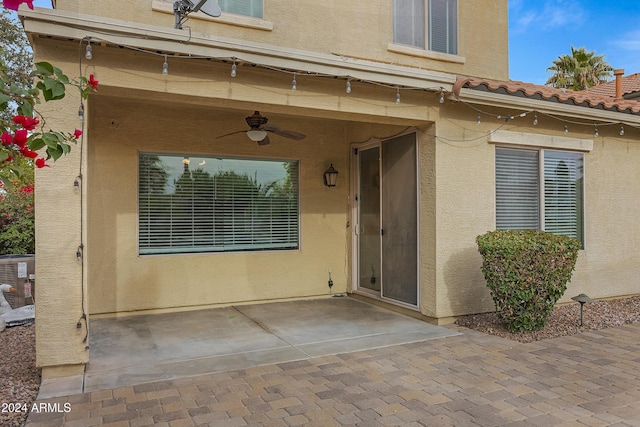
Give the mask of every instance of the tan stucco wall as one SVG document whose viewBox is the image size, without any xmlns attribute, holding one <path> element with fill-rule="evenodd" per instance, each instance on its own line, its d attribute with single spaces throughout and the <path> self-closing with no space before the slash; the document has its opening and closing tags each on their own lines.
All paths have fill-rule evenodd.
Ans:
<svg viewBox="0 0 640 427">
<path fill-rule="evenodd" d="M 264 0 L 264 19 L 271 29 L 267 30 L 251 27 L 251 20 L 234 17 L 239 24 L 225 23 L 224 14 L 221 19 L 200 19 L 199 15 L 193 15 L 185 26 L 184 34 L 188 37 L 187 25 L 193 33 L 202 33 L 311 51 L 362 58 L 419 68 L 458 74 L 498 79 L 508 79 L 508 11 L 507 0 L 459 0 L 458 8 L 459 12 L 458 55 L 433 55 L 417 50 L 400 52 L 387 49 L 393 40 L 392 4 L 390 0 L 359 0 L 346 2 L 342 0 L 317 1 L 313 0 Z M 150 0 L 88 2 L 84 0 L 58 0 L 56 4 L 57 10 L 142 23 L 173 29 L 172 1 Z"/>
<path fill-rule="evenodd" d="M 54 164 L 52 160 L 47 162 L 52 166 L 36 170 L 35 178 L 36 258 L 36 276 L 38 283 L 38 296 L 36 304 L 36 317 L 44 320 L 36 322 L 36 358 L 39 366 L 85 364 L 88 360 L 88 353 L 85 348 L 87 344 L 82 342 L 87 332 L 84 321 L 80 322 L 83 304 L 82 289 L 82 264 L 78 261 L 76 253 L 81 242 L 81 227 L 86 232 L 86 214 L 83 228 L 81 224 L 81 193 L 74 190 L 74 183 L 80 172 L 81 157 L 86 157 L 86 151 L 81 154 L 80 145 L 72 146 L 72 152 Z M 45 119 L 45 127 L 59 131 L 73 133 L 75 129 L 83 129 L 78 114 L 80 99 L 78 92 L 70 87 L 63 102 L 41 103 L 37 108 Z M 54 50 L 48 56 L 60 68 L 71 75 L 77 74 L 77 64 L 69 63 Z M 36 61 L 40 60 L 39 51 L 35 50 Z"/>
<path fill-rule="evenodd" d="M 585 248 L 579 252 L 576 270 L 561 302 L 570 302 L 571 297 L 583 292 L 593 298 L 602 298 L 640 293 L 640 268 L 637 249 L 640 245 L 640 223 L 634 219 L 640 211 L 640 188 L 635 184 L 640 176 L 637 165 L 640 160 L 640 134 L 637 129 L 627 128 L 624 136 L 619 136 L 619 126 L 599 127 L 599 137 L 594 137 L 592 125 L 581 126 L 570 123 L 570 133 L 564 134 L 562 121 L 541 116 L 539 126 L 532 126 L 532 115 L 523 118 L 517 117 L 508 123 L 486 115 L 481 115 L 481 125 L 476 124 L 477 112 L 464 104 L 446 104 L 435 127 L 440 138 L 436 142 L 436 249 L 435 310 L 424 314 L 440 318 L 484 311 L 493 311 L 494 307 L 480 270 L 481 262 L 475 241 L 476 236 L 495 229 L 495 144 L 489 143 L 489 133 L 498 129 L 507 131 L 575 138 L 575 149 L 581 148 L 581 140 L 593 141 L 593 150 L 585 153 Z M 505 110 L 484 109 L 499 114 L 505 114 Z"/>
<path fill-rule="evenodd" d="M 345 292 L 347 280 L 345 268 L 345 228 L 347 224 L 345 144 L 345 124 L 313 119 L 299 120 L 268 114 L 270 122 L 309 135 L 307 139 L 297 142 L 272 135 L 270 146 L 259 147 L 243 134 L 217 139 L 219 135 L 245 128 L 244 117 L 251 112 L 242 110 L 235 112 L 161 103 L 144 104 L 103 97 L 92 104 L 92 135 L 88 158 L 89 194 L 93 194 L 89 206 L 89 246 L 92 262 L 89 274 L 91 313 L 105 313 L 151 309 L 231 303 L 324 295 L 330 294 L 327 282 L 330 270 L 334 284 L 332 292 Z M 301 241 L 299 250 L 250 253 L 233 253 L 137 256 L 137 199 L 138 155 L 139 151 L 147 152 L 232 156 L 300 160 L 300 217 Z M 336 189 L 323 186 L 322 174 L 331 162 L 341 172 Z M 189 119 L 175 121 L 179 116 Z M 140 125 L 153 122 L 153 126 Z"/>
</svg>

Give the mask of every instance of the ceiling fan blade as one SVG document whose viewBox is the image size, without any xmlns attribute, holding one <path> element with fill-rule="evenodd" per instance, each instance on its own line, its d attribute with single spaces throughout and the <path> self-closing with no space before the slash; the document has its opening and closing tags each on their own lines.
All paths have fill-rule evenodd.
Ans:
<svg viewBox="0 0 640 427">
<path fill-rule="evenodd" d="M 261 128 L 266 131 L 271 132 L 279 136 L 299 141 L 307 137 L 306 135 L 298 132 L 287 130 L 282 129 L 274 125 L 265 125 Z"/>
<path fill-rule="evenodd" d="M 222 135 L 219 136 L 214 139 L 217 139 L 222 138 L 228 136 L 240 133 L 245 133 L 248 131 L 246 130 L 238 130 L 240 131 L 236 131 Z"/>
<path fill-rule="evenodd" d="M 262 146 L 270 144 L 270 140 L 268 135 L 260 141 L 257 142 L 259 146 Z"/>
</svg>

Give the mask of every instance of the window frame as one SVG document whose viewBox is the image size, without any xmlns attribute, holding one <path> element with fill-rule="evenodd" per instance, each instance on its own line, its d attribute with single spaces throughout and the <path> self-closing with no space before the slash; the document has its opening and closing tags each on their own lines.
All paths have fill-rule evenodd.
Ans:
<svg viewBox="0 0 640 427">
<path fill-rule="evenodd" d="M 586 187 L 585 183 L 586 169 L 585 153 L 578 150 L 570 150 L 554 148 L 536 147 L 529 147 L 502 145 L 495 145 L 495 152 L 494 170 L 495 176 L 495 228 L 504 230 L 513 229 L 526 229 L 529 227 L 503 227 L 499 226 L 498 209 L 499 199 L 498 188 L 499 184 L 498 169 L 498 150 L 536 153 L 537 157 L 536 179 L 537 183 L 537 230 L 548 231 L 547 222 L 551 208 L 550 201 L 547 190 L 551 191 L 548 184 L 549 177 L 546 173 L 546 158 L 545 154 L 552 153 L 567 153 L 579 159 L 579 175 L 580 187 L 577 191 L 576 199 L 578 204 L 575 225 L 577 236 L 571 236 L 577 238 L 581 243 L 583 250 L 585 246 L 586 232 L 586 205 L 585 201 Z M 569 235 L 565 233 L 557 232 L 556 234 Z"/>
<path fill-rule="evenodd" d="M 459 4 L 458 0 L 393 0 L 392 5 L 392 36 L 393 44 L 410 48 L 445 55 L 458 56 L 459 48 Z M 396 11 L 396 6 L 398 1 L 418 1 L 423 3 L 424 13 L 423 19 L 420 20 L 423 32 L 418 38 L 415 33 L 412 36 L 413 42 L 397 41 L 396 29 L 399 24 L 408 24 L 408 22 L 398 22 Z M 433 22 L 433 15 L 432 11 L 434 2 L 444 2 L 445 12 L 447 15 L 445 18 L 445 28 L 446 38 L 445 43 L 447 47 L 444 51 L 434 49 L 434 41 L 435 37 L 430 36 L 434 27 Z M 451 9 L 455 9 L 455 15 L 452 19 L 448 14 Z M 418 17 L 413 17 L 414 21 L 411 22 L 411 26 L 418 22 Z M 420 42 L 415 43 L 416 38 L 420 39 Z M 448 4 L 455 3 L 451 6 Z M 452 30 L 451 26 L 455 26 Z M 456 40 L 452 40 L 453 36 Z"/>
<path fill-rule="evenodd" d="M 236 12 L 231 12 L 224 9 L 227 7 L 226 2 L 228 0 L 218 0 L 220 6 L 223 13 L 228 13 L 249 18 L 256 19 L 260 19 L 260 20 L 264 19 L 264 0 L 246 0 L 252 3 L 249 6 L 250 9 L 253 10 L 255 6 L 255 2 L 260 2 L 260 16 L 255 16 L 251 14 L 240 13 Z M 239 0 L 233 0 L 236 2 Z"/>
<path fill-rule="evenodd" d="M 139 256 L 230 253 L 251 253 L 273 251 L 277 252 L 299 251 L 301 247 L 301 226 L 300 159 L 289 159 L 243 156 L 164 152 L 150 151 L 138 151 L 137 170 L 138 174 L 137 187 L 137 251 Z M 198 196 L 193 193 L 199 189 L 195 185 L 191 194 L 191 208 L 190 217 L 191 234 L 186 237 L 186 245 L 173 244 L 174 234 L 180 234 L 182 224 L 174 224 L 175 218 L 173 210 L 178 202 L 176 189 L 167 191 L 167 187 L 176 187 L 180 175 L 175 164 L 166 167 L 162 170 L 169 173 L 165 181 L 155 195 L 167 198 L 170 212 L 169 219 L 160 212 L 156 203 L 156 213 L 143 213 L 144 208 L 152 209 L 154 201 L 148 200 L 145 207 L 143 197 L 150 199 L 154 194 L 151 190 L 144 195 L 141 188 L 145 174 L 142 161 L 145 156 L 156 156 L 160 158 L 171 158 L 173 163 L 181 161 L 186 172 L 191 161 L 196 161 L 265 162 L 295 165 L 295 174 L 284 174 L 290 177 L 294 193 L 294 208 L 285 214 L 295 219 L 286 231 L 290 239 L 279 246 L 273 242 L 279 237 L 278 231 L 272 231 L 272 225 L 282 225 L 272 217 L 262 224 L 269 224 L 270 233 L 267 239 L 271 244 L 233 244 L 227 247 L 217 242 L 231 236 L 236 239 L 250 237 L 252 241 L 259 240 L 258 234 L 263 228 L 244 226 L 250 230 L 247 234 L 237 231 L 238 225 L 235 218 L 231 220 L 231 226 L 227 222 L 229 209 L 235 212 L 236 206 L 233 202 L 232 207 L 216 205 L 212 195 L 211 204 L 201 204 L 210 216 L 210 230 L 203 231 L 198 228 L 197 210 L 194 206 Z M 161 237 L 152 237 L 153 231 L 148 223 L 146 230 L 142 222 L 154 220 L 154 214 L 159 227 L 166 226 L 167 220 L 169 224 Z M 208 232 L 212 240 L 209 244 L 195 244 L 199 236 L 195 233 L 206 234 Z M 224 172 L 232 171 L 239 175 L 250 177 L 240 166 L 233 169 L 220 169 Z M 153 247 L 152 239 L 161 240 L 169 236 L 170 243 Z M 215 214 L 217 209 L 222 209 L 223 226 L 220 226 Z M 210 173 L 214 193 L 219 190 L 215 183 L 216 174 Z M 231 200 L 247 203 L 245 198 L 232 198 Z M 252 211 L 251 213 L 263 214 L 267 211 Z M 217 233 L 218 226 L 222 229 L 222 233 Z M 287 207 L 284 202 L 279 207 Z M 185 163 L 184 159 L 189 159 L 189 163 Z M 290 235 L 292 229 L 295 236 Z"/>
</svg>

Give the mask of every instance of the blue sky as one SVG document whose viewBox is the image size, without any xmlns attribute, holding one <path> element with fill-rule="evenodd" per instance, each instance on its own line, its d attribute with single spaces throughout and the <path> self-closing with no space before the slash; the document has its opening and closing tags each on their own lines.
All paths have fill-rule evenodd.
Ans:
<svg viewBox="0 0 640 427">
<path fill-rule="evenodd" d="M 571 45 L 577 48 L 583 47 L 598 54 L 605 55 L 605 59 L 614 69 L 623 68 L 626 75 L 640 72 L 640 0 L 509 0 L 509 63 L 511 79 L 540 84 L 544 84 L 549 75 L 546 70 L 557 57 L 571 52 Z M 51 7 L 51 0 L 35 0 L 34 5 L 41 7 Z"/>
<path fill-rule="evenodd" d="M 571 46 L 582 47 L 605 56 L 605 60 L 615 69 L 624 69 L 626 75 L 640 72 L 640 0 L 509 0 L 509 58 L 511 79 L 540 84 L 544 84 L 550 74 L 546 70 L 557 57 L 571 52 Z"/>
</svg>

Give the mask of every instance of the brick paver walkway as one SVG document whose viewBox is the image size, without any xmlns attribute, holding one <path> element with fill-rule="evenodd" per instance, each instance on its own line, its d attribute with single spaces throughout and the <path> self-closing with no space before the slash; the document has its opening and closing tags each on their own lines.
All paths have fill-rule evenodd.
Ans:
<svg viewBox="0 0 640 427">
<path fill-rule="evenodd" d="M 30 413 L 28 427 L 78 426 L 85 427 L 99 425 L 118 427 L 154 426 L 392 426 L 640 426 L 640 323 L 567 337 L 524 344 L 459 328 L 463 335 L 372 350 L 142 385 L 88 393 L 38 402 L 61 408 L 69 402 L 68 413 Z"/>
</svg>

